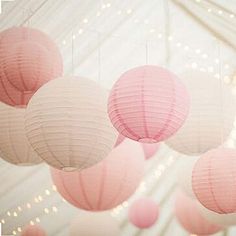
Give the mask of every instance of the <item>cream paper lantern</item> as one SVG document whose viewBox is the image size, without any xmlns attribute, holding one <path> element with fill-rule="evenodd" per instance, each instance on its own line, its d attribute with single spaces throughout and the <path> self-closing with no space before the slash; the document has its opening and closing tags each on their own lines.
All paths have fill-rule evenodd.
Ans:
<svg viewBox="0 0 236 236">
<path fill-rule="evenodd" d="M 191 105 L 189 115 L 184 124 L 176 134 L 166 141 L 166 144 L 173 149 L 181 153 L 188 155 L 198 155 L 204 153 L 209 150 L 217 147 L 224 143 L 228 137 L 233 127 L 233 123 L 235 118 L 236 104 L 230 87 L 218 79 L 215 78 L 208 73 L 195 70 L 184 72 L 181 77 L 189 92 L 191 99 Z"/>
<path fill-rule="evenodd" d="M 42 159 L 34 152 L 29 143 L 25 134 L 24 126 L 25 118 L 25 109 L 21 108 L 17 108 L 7 105 L 3 103 L 0 103 L 0 146 L 1 158 L 8 162 L 12 164 L 25 166 L 38 164 L 42 162 Z"/>
<path fill-rule="evenodd" d="M 62 169 L 66 171 L 77 170 L 87 168 L 97 163 L 106 157 L 112 149 L 117 138 L 117 133 L 110 123 L 106 109 L 108 93 L 95 82 L 89 79 L 72 77 L 63 77 L 49 82 L 40 88 L 33 96 L 28 105 L 26 112 L 26 121 L 25 125 L 27 137 L 33 148 L 46 163 L 58 169 Z"/>
</svg>

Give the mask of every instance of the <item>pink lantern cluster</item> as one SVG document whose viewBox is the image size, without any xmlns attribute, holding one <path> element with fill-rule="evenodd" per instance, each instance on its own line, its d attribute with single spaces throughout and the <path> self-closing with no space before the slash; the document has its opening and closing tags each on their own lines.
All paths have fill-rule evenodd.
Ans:
<svg viewBox="0 0 236 236">
<path fill-rule="evenodd" d="M 25 227 L 24 227 L 21 233 L 21 236 L 46 236 L 46 232 L 38 225 L 29 225 Z"/>
</svg>

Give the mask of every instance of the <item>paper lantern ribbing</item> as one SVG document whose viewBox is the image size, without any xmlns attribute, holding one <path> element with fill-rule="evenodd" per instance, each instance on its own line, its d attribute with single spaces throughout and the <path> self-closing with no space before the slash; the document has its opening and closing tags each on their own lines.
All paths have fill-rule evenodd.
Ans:
<svg viewBox="0 0 236 236">
<path fill-rule="evenodd" d="M 168 138 L 176 132 L 183 124 L 187 116 L 189 108 L 189 97 L 185 87 L 177 77 L 166 69 L 156 66 L 146 65 L 129 70 L 120 77 L 113 87 L 108 100 L 108 111 L 110 119 L 115 128 L 124 136 L 137 141 L 147 143 L 154 143 L 159 142 Z"/>
<path fill-rule="evenodd" d="M 108 213 L 102 212 L 103 213 L 80 212 L 80 214 L 71 222 L 69 235 L 72 236 L 119 236 L 120 234 L 120 230 L 118 224 L 114 218 Z"/>
<path fill-rule="evenodd" d="M 222 228 L 222 227 L 209 222 L 201 215 L 199 210 L 197 206 L 197 201 L 188 197 L 181 192 L 178 192 L 176 196 L 175 207 L 175 215 L 180 224 L 186 229 L 189 233 L 199 235 L 208 235 L 213 234 L 223 229 Z"/>
<path fill-rule="evenodd" d="M 36 225 L 30 225 L 26 226 L 23 230 L 22 229 L 21 236 L 46 236 L 46 233 L 40 226 Z"/>
<path fill-rule="evenodd" d="M 200 211 L 204 218 L 206 218 L 208 221 L 213 223 L 219 225 L 226 227 L 233 226 L 231 225 L 236 225 L 236 213 L 226 214 L 220 214 L 209 210 L 203 206 L 199 203 L 199 207 Z"/>
<path fill-rule="evenodd" d="M 204 153 L 209 150 L 220 146 L 228 137 L 233 127 L 233 124 L 235 117 L 236 106 L 235 99 L 232 94 L 231 88 L 227 85 L 218 80 L 208 73 L 195 70 L 190 71 L 186 71 L 181 77 L 189 92 L 191 99 L 191 104 L 189 114 L 183 126 L 179 129 L 177 133 L 167 140 L 166 139 L 166 144 L 173 149 L 181 153 L 189 155 L 198 155 Z"/>
<path fill-rule="evenodd" d="M 144 159 L 142 150 L 140 146 L 134 142 L 127 140 L 125 140 L 122 144 L 112 150 L 106 159 L 95 165 L 82 171 L 66 172 L 55 169 L 51 169 L 52 178 L 54 183 L 57 187 L 58 192 L 70 203 L 79 208 L 91 211 L 104 211 L 115 207 L 127 199 L 134 193 L 140 182 L 144 171 Z"/>
<path fill-rule="evenodd" d="M 117 137 L 117 133 L 110 123 L 106 110 L 107 93 L 94 81 L 82 78 L 60 78 L 50 81 L 39 89 L 34 95 L 27 106 L 26 113 L 26 120 L 25 125 L 27 137 L 33 148 L 44 161 L 56 168 L 66 170 L 84 169 L 93 165 L 105 158 L 113 147 Z"/>
<path fill-rule="evenodd" d="M 7 105 L 3 103 L 0 103 L 0 146 L 1 158 L 8 162 L 12 164 L 24 166 L 32 165 L 41 163 L 42 159 L 35 153 L 30 145 L 26 136 L 24 127 L 25 119 L 25 109 L 15 108 Z"/>
<path fill-rule="evenodd" d="M 147 160 L 154 156 L 159 149 L 160 147 L 160 143 L 140 143 L 143 149 L 145 158 Z M 125 140 L 125 137 L 123 135 L 119 134 L 116 142 L 115 147 L 117 146 Z"/>
<path fill-rule="evenodd" d="M 137 227 L 142 229 L 145 228 L 149 228 L 154 225 L 158 218 L 159 213 L 159 209 L 157 204 L 151 199 L 147 198 L 141 198 L 143 199 L 139 199 L 134 202 L 129 209 L 129 219 L 131 223 Z"/>
<path fill-rule="evenodd" d="M 201 156 L 194 166 L 192 176 L 192 184 L 193 190 L 197 198 L 203 206 L 211 210 L 220 214 L 236 213 L 236 186 L 235 182 L 236 176 L 236 150 L 232 149 L 224 148 L 220 148 L 209 151 Z"/>
<path fill-rule="evenodd" d="M 44 33 L 38 30 L 27 27 L 13 27 L 0 33 L 0 100 L 5 103 L 14 106 L 23 106 L 27 105 L 28 101 L 37 90 L 37 89 L 50 80 L 62 75 L 63 68 L 62 67 L 62 57 L 55 43 Z"/>
</svg>

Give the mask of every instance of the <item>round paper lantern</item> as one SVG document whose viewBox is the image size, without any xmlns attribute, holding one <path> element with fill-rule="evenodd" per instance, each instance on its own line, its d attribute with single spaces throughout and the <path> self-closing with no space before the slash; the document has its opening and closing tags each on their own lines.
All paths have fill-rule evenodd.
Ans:
<svg viewBox="0 0 236 236">
<path fill-rule="evenodd" d="M 140 143 L 143 149 L 145 158 L 147 160 L 154 156 L 159 149 L 160 147 L 160 143 Z M 116 142 L 115 147 L 117 146 L 125 140 L 125 137 L 123 135 L 119 134 Z"/>
<path fill-rule="evenodd" d="M 147 143 L 155 143 L 166 139 L 175 133 L 183 124 L 187 116 L 189 108 L 189 97 L 185 87 L 177 77 L 166 69 L 156 66 L 146 65 L 129 70 L 120 77 L 113 87 L 109 97 L 108 106 L 108 111 L 110 119 L 115 128 L 124 136 L 137 141 Z"/>
<path fill-rule="evenodd" d="M 139 228 L 143 229 L 144 228 L 149 228 L 154 225 L 157 220 L 159 214 L 159 210 L 158 206 L 152 199 L 146 198 L 142 198 L 137 200 L 131 205 L 131 206 L 129 209 L 129 221 L 134 225 Z"/>
<path fill-rule="evenodd" d="M 37 90 L 37 89 L 50 80 L 62 75 L 62 57 L 55 43 L 44 33 L 38 30 L 27 27 L 14 27 L 9 29 L 5 30 L 0 33 L 0 101 L 13 106 L 23 106 L 27 105 L 28 101 Z"/>
<path fill-rule="evenodd" d="M 208 221 L 218 225 L 221 225 L 227 227 L 234 225 L 236 225 L 236 213 L 226 214 L 220 214 L 209 210 L 200 204 L 199 203 L 199 207 L 200 211 L 204 218 L 206 218 Z"/>
<path fill-rule="evenodd" d="M 30 165 L 38 164 L 42 162 L 42 159 L 35 153 L 31 147 L 25 134 L 24 126 L 25 120 L 25 109 L 15 108 L 7 105 L 3 103 L 0 103 L 0 146 L 1 158 L 8 162 L 12 164 L 25 166 Z"/>
<path fill-rule="evenodd" d="M 144 159 L 142 150 L 140 146 L 133 142 L 126 139 L 122 144 L 112 150 L 106 159 L 95 165 L 82 171 L 66 172 L 55 169 L 51 169 L 52 178 L 54 183 L 57 187 L 58 192 L 70 203 L 79 208 L 91 211 L 104 211 L 115 207 L 127 199 L 134 193 L 140 182 L 144 171 Z"/>
<path fill-rule="evenodd" d="M 36 225 L 30 225 L 26 226 L 23 230 L 22 229 L 21 236 L 46 236 L 46 233 L 40 226 Z"/>
<path fill-rule="evenodd" d="M 191 105 L 189 114 L 183 126 L 179 129 L 177 133 L 167 140 L 166 144 L 173 149 L 181 153 L 189 155 L 198 155 L 204 153 L 209 150 L 220 146 L 228 137 L 233 127 L 233 124 L 235 117 L 236 106 L 235 99 L 232 94 L 230 87 L 224 83 L 218 80 L 208 73 L 195 70 L 187 71 L 181 76 L 189 92 L 191 99 Z"/>
<path fill-rule="evenodd" d="M 232 213 L 236 213 L 236 185 L 235 181 L 236 177 L 236 149 L 220 148 L 209 151 L 202 155 L 196 163 L 193 169 L 192 178 L 192 184 L 193 190 L 197 198 L 203 206 L 211 210 L 220 214 Z"/>
<path fill-rule="evenodd" d="M 192 188 L 192 174 L 193 168 L 196 162 L 199 158 L 200 157 L 191 156 L 193 157 L 186 157 L 181 159 L 181 163 L 177 174 L 177 182 L 182 191 L 189 197 L 196 199 L 195 195 Z M 184 173 L 183 171 L 184 169 Z"/>
<path fill-rule="evenodd" d="M 120 230 L 118 224 L 114 218 L 108 213 L 107 212 L 102 213 L 80 212 L 80 213 L 72 222 L 70 226 L 70 231 L 69 235 L 72 236 L 119 236 L 120 234 Z"/>
<path fill-rule="evenodd" d="M 181 192 L 178 192 L 176 196 L 175 207 L 175 215 L 178 221 L 182 226 L 185 229 L 190 233 L 192 234 L 201 235 L 208 235 L 216 233 L 221 230 L 222 230 L 222 227 L 215 224 L 211 223 L 208 221 L 201 215 L 199 210 L 197 206 L 197 201 L 188 197 Z"/>
<path fill-rule="evenodd" d="M 26 113 L 26 123 L 25 127 L 27 136 L 33 148 L 43 160 L 53 167 L 69 171 L 77 169 L 83 169 L 93 165 L 105 158 L 113 147 L 117 137 L 117 133 L 110 123 L 106 109 L 107 93 L 94 81 L 82 78 L 69 78 L 60 78 L 50 81 L 39 89 L 34 95 L 27 106 Z"/>
</svg>

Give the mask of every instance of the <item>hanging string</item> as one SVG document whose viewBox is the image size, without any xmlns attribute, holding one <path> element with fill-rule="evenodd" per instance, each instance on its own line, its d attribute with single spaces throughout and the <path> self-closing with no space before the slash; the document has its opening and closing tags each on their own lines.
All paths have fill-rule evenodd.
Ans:
<svg viewBox="0 0 236 236">
<path fill-rule="evenodd" d="M 98 82 L 100 85 L 101 81 L 101 33 L 99 32 L 97 32 L 98 38 Z"/>
<path fill-rule="evenodd" d="M 149 51 L 147 50 L 149 50 L 148 46 L 148 42 L 147 40 L 145 46 L 145 50 L 146 56 L 145 54 L 146 61 L 146 65 L 148 65 L 148 57 Z"/>
<path fill-rule="evenodd" d="M 71 65 L 72 69 L 71 67 L 72 75 L 73 77 L 74 75 L 74 42 L 75 38 L 74 31 L 72 28 L 71 44 Z"/>
</svg>

